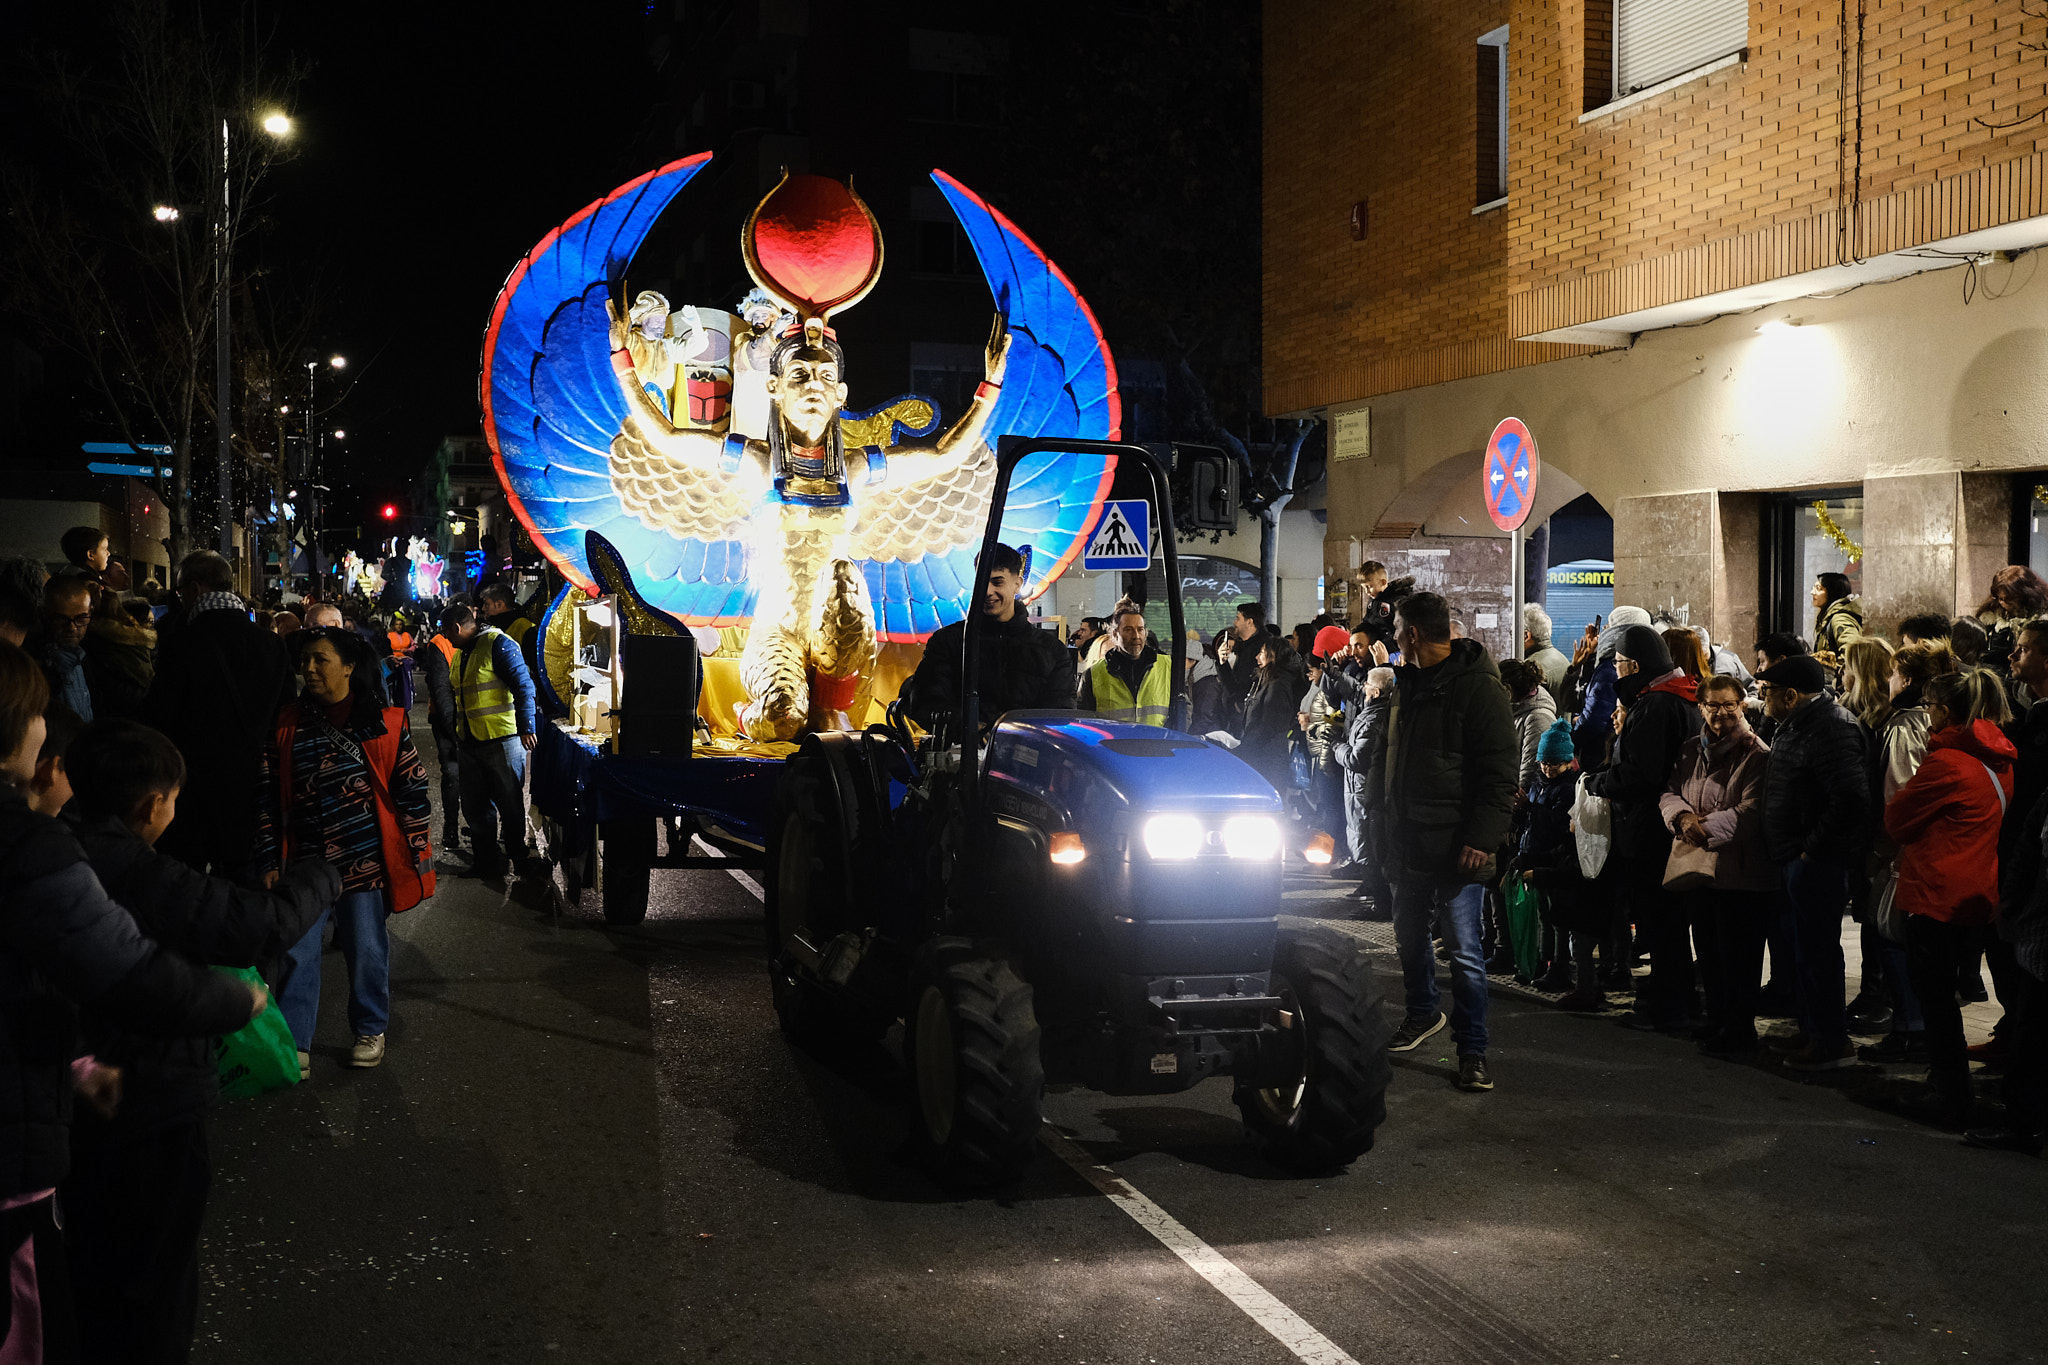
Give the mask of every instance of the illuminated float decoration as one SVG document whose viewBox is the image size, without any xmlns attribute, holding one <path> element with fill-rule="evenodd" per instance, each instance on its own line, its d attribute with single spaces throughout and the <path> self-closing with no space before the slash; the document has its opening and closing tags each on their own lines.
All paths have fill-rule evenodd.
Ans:
<svg viewBox="0 0 2048 1365">
<path fill-rule="evenodd" d="M 822 177 L 787 174 L 747 219 L 742 254 L 757 287 L 733 314 L 702 306 L 675 307 L 650 290 L 625 299 L 626 267 L 657 216 L 710 158 L 702 153 L 630 182 L 552 231 L 516 266 L 500 294 L 485 337 L 481 381 L 484 429 L 511 505 L 546 558 L 576 587 L 597 594 L 585 536 L 593 532 L 615 550 L 644 606 L 693 628 L 746 628 L 740 652 L 741 724 L 754 739 L 779 740 L 867 715 L 878 645 L 912 645 L 966 614 L 975 598 L 974 560 L 990 500 L 996 435 L 1120 438 L 1115 366 L 1091 311 L 1062 273 L 998 211 L 942 171 L 932 174 L 976 252 L 997 307 L 983 380 L 965 413 L 942 413 L 936 401 L 913 394 L 865 411 L 846 411 L 847 362 L 829 322 L 876 287 L 884 258 L 879 224 L 850 186 Z M 1045 455 L 1025 460 L 1015 473 L 1001 537 L 1027 556 L 1025 601 L 1037 598 L 1078 557 L 1114 475 L 1107 456 Z"/>
</svg>

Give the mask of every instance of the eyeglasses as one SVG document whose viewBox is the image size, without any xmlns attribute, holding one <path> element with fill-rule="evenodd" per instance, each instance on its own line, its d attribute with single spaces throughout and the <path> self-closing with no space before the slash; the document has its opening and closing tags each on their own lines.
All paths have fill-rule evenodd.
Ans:
<svg viewBox="0 0 2048 1365">
<path fill-rule="evenodd" d="M 1743 705 L 1740 701 L 1729 701 L 1727 702 L 1704 702 L 1700 703 L 1702 710 L 1709 712 L 1726 711 L 1740 711 Z"/>
<path fill-rule="evenodd" d="M 88 627 L 92 618 L 90 611 L 82 614 L 70 616 L 57 616 L 53 615 L 50 619 L 53 624 L 69 626 L 82 629 Z"/>
</svg>

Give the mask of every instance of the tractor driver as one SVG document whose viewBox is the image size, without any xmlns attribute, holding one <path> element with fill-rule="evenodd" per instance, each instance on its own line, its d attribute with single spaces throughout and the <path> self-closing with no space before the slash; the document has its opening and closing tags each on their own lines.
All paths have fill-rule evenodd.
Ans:
<svg viewBox="0 0 2048 1365">
<path fill-rule="evenodd" d="M 1073 656 L 1052 633 L 1036 627 L 1018 607 L 1017 598 L 1024 584 L 1023 561 L 1017 549 L 996 545 L 979 604 L 985 619 L 977 638 L 980 715 L 989 723 L 1008 711 L 1020 709 L 1073 709 L 1075 691 Z M 961 693 L 965 621 L 946 625 L 930 636 L 918 668 L 904 686 L 905 712 L 928 731 L 956 714 Z"/>
<path fill-rule="evenodd" d="M 1128 600 L 1120 605 L 1114 623 L 1114 645 L 1082 679 L 1078 707 L 1114 721 L 1166 727 L 1173 686 L 1171 658 L 1149 645 L 1147 623 L 1141 610 Z"/>
</svg>

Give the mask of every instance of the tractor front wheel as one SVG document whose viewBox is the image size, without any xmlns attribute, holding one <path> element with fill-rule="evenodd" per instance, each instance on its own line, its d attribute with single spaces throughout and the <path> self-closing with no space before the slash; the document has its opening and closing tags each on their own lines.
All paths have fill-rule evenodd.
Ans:
<svg viewBox="0 0 2048 1365">
<path fill-rule="evenodd" d="M 1033 1153 L 1039 1134 L 1044 1077 L 1032 989 L 1009 962 L 961 939 L 940 939 L 921 949 L 912 975 L 904 1048 L 914 1081 L 917 1130 L 941 1181 L 956 1186 L 988 1186 L 1016 1180 Z"/>
</svg>

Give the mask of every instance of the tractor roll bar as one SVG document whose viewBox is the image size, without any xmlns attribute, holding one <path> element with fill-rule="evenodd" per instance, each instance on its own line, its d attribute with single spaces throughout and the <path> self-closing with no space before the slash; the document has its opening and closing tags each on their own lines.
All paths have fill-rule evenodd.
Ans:
<svg viewBox="0 0 2048 1365">
<path fill-rule="evenodd" d="M 1115 459 L 1130 458 L 1139 462 L 1149 476 L 1160 544 L 1163 550 L 1170 621 L 1173 668 L 1168 728 L 1185 729 L 1191 706 L 1186 685 L 1186 634 L 1171 495 L 1167 470 L 1158 455 L 1142 446 L 1128 443 L 1070 438 L 1030 438 L 1006 434 L 998 439 L 996 476 L 963 635 L 962 681 L 956 734 L 961 745 L 960 786 L 969 812 L 980 812 L 978 639 L 983 615 L 979 602 L 1000 530 L 1014 468 L 1025 456 L 1041 453 L 1101 453 Z"/>
</svg>

